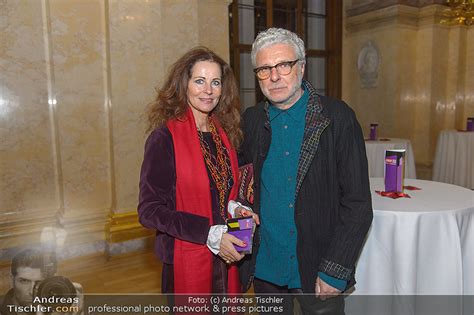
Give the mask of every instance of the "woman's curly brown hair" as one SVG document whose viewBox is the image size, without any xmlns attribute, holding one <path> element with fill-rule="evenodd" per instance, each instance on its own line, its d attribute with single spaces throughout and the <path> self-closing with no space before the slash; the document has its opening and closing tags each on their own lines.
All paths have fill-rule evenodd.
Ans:
<svg viewBox="0 0 474 315">
<path fill-rule="evenodd" d="M 226 133 L 234 148 L 238 148 L 242 140 L 243 136 L 240 126 L 240 101 L 237 83 L 231 68 L 225 61 L 212 51 L 205 47 L 196 47 L 188 52 L 175 62 L 170 69 L 166 82 L 158 92 L 157 98 L 153 102 L 149 104 L 148 115 L 148 124 L 147 133 L 164 125 L 169 119 L 178 119 L 182 118 L 188 109 L 187 92 L 187 86 L 192 74 L 193 66 L 200 61 L 207 61 L 214 62 L 220 65 L 222 74 L 222 93 L 218 103 L 211 113 L 212 117 L 217 119 Z"/>
</svg>

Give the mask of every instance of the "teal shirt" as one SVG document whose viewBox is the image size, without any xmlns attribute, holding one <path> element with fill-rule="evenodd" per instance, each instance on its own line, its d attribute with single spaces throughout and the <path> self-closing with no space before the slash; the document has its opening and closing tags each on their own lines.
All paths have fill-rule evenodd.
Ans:
<svg viewBox="0 0 474 315">
<path fill-rule="evenodd" d="M 287 110 L 281 110 L 274 106 L 269 106 L 269 116 L 272 133 L 270 146 L 267 157 L 263 165 L 261 179 L 261 197 L 260 218 L 262 223 L 260 227 L 260 238 L 261 242 L 257 256 L 255 277 L 282 286 L 288 286 L 289 289 L 301 287 L 296 251 L 297 233 L 294 218 L 294 210 L 297 169 L 304 132 L 306 108 L 309 97 L 308 91 L 304 91 L 304 93 L 296 103 Z"/>
</svg>

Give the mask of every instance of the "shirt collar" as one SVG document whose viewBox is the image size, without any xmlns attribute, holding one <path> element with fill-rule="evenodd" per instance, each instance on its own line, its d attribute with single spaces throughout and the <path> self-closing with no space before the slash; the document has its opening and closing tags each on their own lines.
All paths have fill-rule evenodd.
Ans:
<svg viewBox="0 0 474 315">
<path fill-rule="evenodd" d="M 296 121 L 300 121 L 305 119 L 306 106 L 308 102 L 309 98 L 309 93 L 302 83 L 301 88 L 303 89 L 303 93 L 301 97 L 297 101 L 297 102 L 288 109 L 284 110 L 277 108 L 279 107 L 273 106 L 270 102 L 269 111 L 269 117 L 271 121 L 281 114 L 286 113 L 288 117 L 292 118 Z"/>
</svg>

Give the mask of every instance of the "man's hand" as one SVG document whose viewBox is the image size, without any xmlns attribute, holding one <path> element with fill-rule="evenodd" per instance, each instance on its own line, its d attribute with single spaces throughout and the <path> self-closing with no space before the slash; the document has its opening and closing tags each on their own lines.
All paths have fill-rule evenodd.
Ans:
<svg viewBox="0 0 474 315">
<path fill-rule="evenodd" d="M 234 213 L 235 213 L 234 217 L 241 217 L 252 216 L 254 220 L 257 225 L 260 225 L 259 216 L 253 212 L 242 207 L 237 207 Z"/>
<path fill-rule="evenodd" d="M 245 247 L 246 245 L 244 242 L 232 235 L 227 233 L 223 233 L 221 241 L 218 255 L 228 264 L 236 262 L 241 260 L 244 256 L 244 254 L 238 253 L 232 244 L 234 244 L 241 247 Z"/>
<path fill-rule="evenodd" d="M 331 286 L 323 281 L 318 277 L 317 277 L 315 285 L 315 293 L 316 297 L 321 299 L 323 301 L 327 299 L 328 298 L 330 298 L 338 296 L 341 292 L 341 291 Z"/>
</svg>

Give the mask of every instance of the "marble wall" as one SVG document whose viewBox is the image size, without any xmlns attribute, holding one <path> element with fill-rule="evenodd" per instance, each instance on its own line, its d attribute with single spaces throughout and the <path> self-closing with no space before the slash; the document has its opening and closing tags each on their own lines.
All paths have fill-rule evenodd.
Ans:
<svg viewBox="0 0 474 315">
<path fill-rule="evenodd" d="M 355 0 L 345 6 L 345 27 L 343 43 L 343 98 L 355 109 L 366 134 L 371 122 L 378 122 L 380 136 L 406 138 L 412 140 L 419 176 L 431 179 L 429 172 L 433 160 L 438 134 L 443 129 L 465 129 L 467 117 L 474 116 L 474 57 L 473 53 L 474 39 L 474 28 L 465 26 L 446 26 L 440 24 L 446 7 L 433 1 L 391 1 L 403 2 L 380 8 L 376 7 L 377 1 L 366 1 L 362 4 Z M 358 63 L 359 54 L 368 42 L 374 43 L 379 55 L 379 62 L 377 72 L 377 82 L 369 86 L 363 82 Z"/>
<path fill-rule="evenodd" d="M 110 216 L 135 211 L 137 202 L 138 179 L 145 137 L 145 106 L 155 95 L 154 88 L 163 82 L 169 65 L 180 55 L 192 47 L 199 45 L 206 45 L 228 60 L 229 56 L 228 31 L 228 1 L 214 0 L 46 0 L 30 1 L 2 0 L 0 4 L 0 68 L 0 261 L 8 259 L 19 248 L 38 243 L 44 227 L 63 227 L 67 234 L 65 248 L 68 256 L 81 255 L 105 250 L 105 226 Z"/>
</svg>

